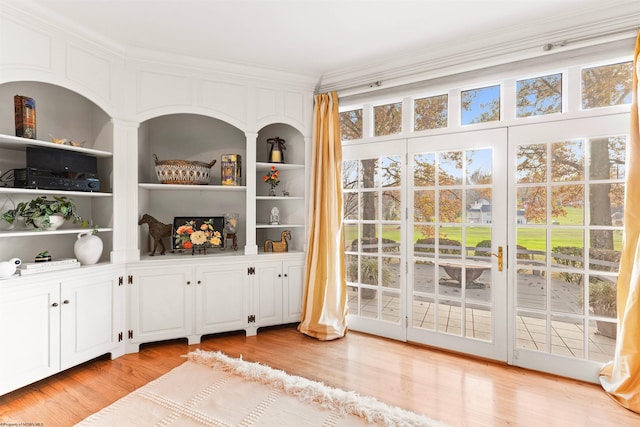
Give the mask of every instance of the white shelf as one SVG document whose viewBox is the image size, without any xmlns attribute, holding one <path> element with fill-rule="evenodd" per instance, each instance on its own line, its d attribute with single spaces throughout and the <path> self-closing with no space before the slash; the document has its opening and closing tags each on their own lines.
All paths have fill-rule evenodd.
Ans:
<svg viewBox="0 0 640 427">
<path fill-rule="evenodd" d="M 246 186 L 233 186 L 211 185 L 193 185 L 171 184 L 147 183 L 140 183 L 139 188 L 147 189 L 152 190 L 173 190 L 196 191 L 215 191 L 213 192 L 222 191 L 239 191 L 243 192 L 246 191 Z"/>
<path fill-rule="evenodd" d="M 18 188 L 8 187 L 0 187 L 0 194 L 4 193 L 9 194 L 27 194 L 50 195 L 65 195 L 87 197 L 112 197 L 112 193 L 102 192 L 69 191 L 63 190 L 55 190 L 33 189 Z"/>
<path fill-rule="evenodd" d="M 296 196 L 256 196 L 256 200 L 304 200 L 304 197 Z"/>
<path fill-rule="evenodd" d="M 100 158 L 107 158 L 112 157 L 112 153 L 110 152 L 81 147 L 76 147 L 45 141 L 19 137 L 5 134 L 0 134 L 0 147 L 2 148 L 18 150 L 23 150 L 27 147 L 39 147 L 54 148 L 54 149 L 71 151 L 91 155 Z"/>
<path fill-rule="evenodd" d="M 266 229 L 270 228 L 274 229 L 279 228 L 299 228 L 304 227 L 304 224 L 279 224 L 275 225 L 264 223 L 256 223 L 256 228 Z"/>
<path fill-rule="evenodd" d="M 41 236 L 54 235 L 77 234 L 83 232 L 92 231 L 93 228 L 88 227 L 84 228 L 65 229 L 49 230 L 22 229 L 18 230 L 4 230 L 0 231 L 0 238 L 9 237 L 24 237 Z M 98 228 L 98 232 L 107 232 L 112 231 L 112 228 Z"/>
<path fill-rule="evenodd" d="M 301 164 L 275 163 L 256 162 L 256 171 L 260 172 L 272 170 L 271 169 L 272 166 L 279 170 L 285 170 L 304 169 L 305 165 Z"/>
</svg>

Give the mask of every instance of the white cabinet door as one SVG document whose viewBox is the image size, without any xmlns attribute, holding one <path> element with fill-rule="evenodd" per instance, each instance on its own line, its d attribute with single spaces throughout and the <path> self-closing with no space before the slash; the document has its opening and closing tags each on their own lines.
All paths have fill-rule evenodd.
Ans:
<svg viewBox="0 0 640 427">
<path fill-rule="evenodd" d="M 301 320 L 303 296 L 304 275 L 305 267 L 304 261 L 284 261 L 283 264 L 283 323 L 299 322 Z"/>
<path fill-rule="evenodd" d="M 162 268 L 147 268 L 134 269 L 130 270 L 131 282 L 129 286 L 130 310 L 130 328 L 128 332 L 129 342 L 134 343 L 150 342 L 191 336 L 193 330 L 193 296 L 192 267 L 178 268 L 174 267 Z"/>
<path fill-rule="evenodd" d="M 19 289 L 15 288 L 0 291 L 0 341 L 4 349 L 0 354 L 0 395 L 58 372 L 60 364 L 60 341 L 59 337 L 60 325 L 59 283 L 54 281 Z"/>
<path fill-rule="evenodd" d="M 113 274 L 109 273 L 63 282 L 61 286 L 60 306 L 61 326 L 61 369 L 66 369 L 111 351 L 118 342 L 117 333 L 114 329 L 118 286 Z"/>
<path fill-rule="evenodd" d="M 248 303 L 247 291 L 248 287 L 248 268 L 246 264 L 222 265 L 211 267 L 197 267 L 195 275 L 196 279 L 195 296 L 195 326 L 197 335 L 244 329 L 247 323 Z"/>
<path fill-rule="evenodd" d="M 255 275 L 252 275 L 252 287 L 251 285 L 252 299 L 251 314 L 255 316 L 255 326 L 259 327 L 273 325 L 282 323 L 283 304 L 282 291 L 283 293 L 282 268 L 282 261 L 268 262 L 257 262 L 253 264 L 255 271 Z"/>
</svg>

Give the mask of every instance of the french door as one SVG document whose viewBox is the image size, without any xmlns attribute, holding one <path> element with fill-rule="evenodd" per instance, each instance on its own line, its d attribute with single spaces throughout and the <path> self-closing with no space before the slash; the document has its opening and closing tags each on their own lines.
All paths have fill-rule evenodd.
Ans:
<svg viewBox="0 0 640 427">
<path fill-rule="evenodd" d="M 406 340 L 506 362 L 511 364 L 596 383 L 601 364 L 613 359 L 616 336 L 616 285 L 622 240 L 625 167 L 629 122 L 628 114 L 623 114 L 466 132 L 344 147 L 345 239 L 349 293 L 349 328 L 402 340 Z"/>
<path fill-rule="evenodd" d="M 400 340 L 406 340 L 406 278 L 405 219 L 407 209 L 405 192 L 406 174 L 406 139 L 343 147 L 343 176 L 344 232 L 349 315 L 348 325 L 352 329 Z"/>
<path fill-rule="evenodd" d="M 407 297 L 408 318 L 407 339 L 413 341 L 506 362 L 507 354 L 507 146 L 507 129 L 496 129 L 413 139 L 408 144 L 409 181 L 408 214 L 408 284 Z"/>
<path fill-rule="evenodd" d="M 350 328 L 392 338 L 418 342 L 500 360 L 507 359 L 506 240 L 507 207 L 506 188 L 507 130 L 500 129 L 343 147 L 344 225 Z"/>
<path fill-rule="evenodd" d="M 512 284 L 509 360 L 511 364 L 596 383 L 602 363 L 613 360 L 616 341 L 616 297 L 618 269 L 622 244 L 626 153 L 629 125 L 629 114 L 607 116 L 515 127 L 509 129 L 509 156 L 512 169 L 509 207 L 511 246 L 518 248 L 510 279 Z"/>
</svg>

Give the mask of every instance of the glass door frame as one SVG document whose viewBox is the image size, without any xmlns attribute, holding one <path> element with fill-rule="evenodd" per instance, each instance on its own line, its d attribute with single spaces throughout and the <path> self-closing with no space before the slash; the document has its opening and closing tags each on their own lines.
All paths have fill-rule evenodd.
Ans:
<svg viewBox="0 0 640 427">
<path fill-rule="evenodd" d="M 369 286 L 366 290 L 376 292 L 376 298 L 365 302 L 360 282 L 350 282 L 350 277 L 347 271 L 347 287 L 353 291 L 348 293 L 348 303 L 351 308 L 355 303 L 357 310 L 362 310 L 363 306 L 369 304 L 376 304 L 377 317 L 356 315 L 352 313 L 348 314 L 347 322 L 350 329 L 398 340 L 406 341 L 406 251 L 405 247 L 406 231 L 405 213 L 407 209 L 405 185 L 407 181 L 406 151 L 407 139 L 396 139 L 369 143 L 345 145 L 342 149 L 343 163 L 354 160 L 380 159 L 384 157 L 398 157 L 400 162 L 400 184 L 397 188 L 400 193 L 400 210 L 399 221 L 392 221 L 399 223 L 401 240 L 398 245 L 398 252 L 391 255 L 399 263 L 398 290 L 388 288 L 382 285 L 382 278 L 376 287 Z M 348 270 L 350 256 L 362 257 L 362 247 L 354 251 L 349 240 L 345 235 L 346 257 Z M 356 223 L 385 223 L 379 218 L 373 221 L 349 221 L 345 220 L 343 225 L 344 235 L 349 234 L 347 228 Z M 397 294 L 397 301 L 392 301 L 393 307 L 389 308 L 384 306 L 386 300 L 395 298 Z M 374 257 L 382 257 L 382 249 L 370 255 Z M 384 315 L 388 309 L 393 311 L 391 316 Z M 347 203 L 347 195 L 343 193 L 343 200 Z M 382 262 L 378 262 L 378 268 L 383 269 Z M 377 189 L 371 188 L 364 188 L 365 191 Z M 389 320 L 389 316 L 397 320 Z"/>
<path fill-rule="evenodd" d="M 510 176 L 508 192 L 512 201 L 509 205 L 509 246 L 515 248 L 517 243 L 517 226 L 516 221 L 517 207 L 514 201 L 517 196 L 516 180 L 517 160 L 517 145 L 567 141 L 573 139 L 585 139 L 629 134 L 629 113 L 604 116 L 572 119 L 509 127 L 509 142 Z M 590 360 L 586 358 L 570 357 L 545 351 L 538 351 L 517 346 L 517 333 L 516 329 L 518 322 L 517 297 L 515 293 L 509 299 L 509 347 L 508 364 L 599 384 L 598 375 L 603 363 Z M 510 283 L 517 283 L 517 268 L 513 268 L 510 274 Z M 553 312 L 547 307 L 547 324 L 553 319 Z M 588 328 L 584 333 L 584 343 L 588 342 Z M 583 315 L 589 322 L 590 316 L 587 310 Z M 590 227 L 585 217 L 583 227 Z M 550 333 L 547 326 L 547 340 L 551 340 Z M 510 263 L 515 267 L 515 259 L 511 257 Z M 585 248 L 589 247 L 588 241 L 583 243 Z M 585 176 L 585 186 L 590 183 Z M 547 266 L 547 276 L 552 270 Z M 588 347 L 582 351 L 588 355 Z M 553 225 L 547 224 L 547 228 L 551 229 Z"/>
<path fill-rule="evenodd" d="M 414 315 L 413 299 L 414 295 L 414 269 L 412 263 L 408 266 L 407 293 L 407 306 L 408 318 L 407 337 L 408 341 L 415 342 L 500 361 L 506 361 L 508 356 L 508 300 L 507 275 L 510 255 L 507 246 L 508 201 L 507 196 L 507 128 L 495 128 L 487 130 L 480 130 L 415 138 L 408 140 L 408 169 L 412 169 L 413 155 L 425 152 L 438 152 L 492 148 L 492 223 L 492 245 L 491 252 L 496 253 L 500 245 L 503 249 L 504 258 L 502 271 L 498 271 L 496 258 L 491 256 L 491 278 L 490 292 L 491 298 L 491 309 L 490 340 L 480 340 L 466 336 L 464 331 L 467 326 L 465 310 L 461 310 L 462 321 L 464 325 L 462 335 L 456 335 L 439 332 L 435 326 L 433 330 L 414 327 L 413 321 Z M 407 185 L 409 210 L 406 242 L 413 242 L 414 221 L 413 216 L 413 179 Z M 413 243 L 407 250 L 407 258 L 413 263 L 415 259 Z M 466 307 L 466 300 L 462 300 L 461 305 Z"/>
</svg>

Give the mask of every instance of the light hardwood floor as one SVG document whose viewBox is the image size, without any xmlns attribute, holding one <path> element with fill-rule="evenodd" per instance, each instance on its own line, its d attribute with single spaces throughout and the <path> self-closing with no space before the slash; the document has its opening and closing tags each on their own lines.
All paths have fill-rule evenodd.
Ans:
<svg viewBox="0 0 640 427">
<path fill-rule="evenodd" d="M 243 333 L 225 334 L 206 337 L 201 344 L 188 345 L 182 340 L 143 345 L 139 353 L 129 354 L 114 360 L 103 357 L 0 397 L 0 423 L 39 423 L 43 426 L 70 426 L 184 362 L 181 356 L 197 348 L 214 351 L 219 350 L 230 356 L 258 362 L 335 387 L 356 391 L 361 394 L 373 396 L 384 402 L 418 412 L 455 426 L 623 426 L 640 425 L 640 416 L 619 406 L 596 385 L 584 383 L 377 337 L 351 331 L 345 338 L 329 342 L 320 342 L 299 333 L 291 326 L 262 330 L 256 336 L 246 337 Z"/>
</svg>

